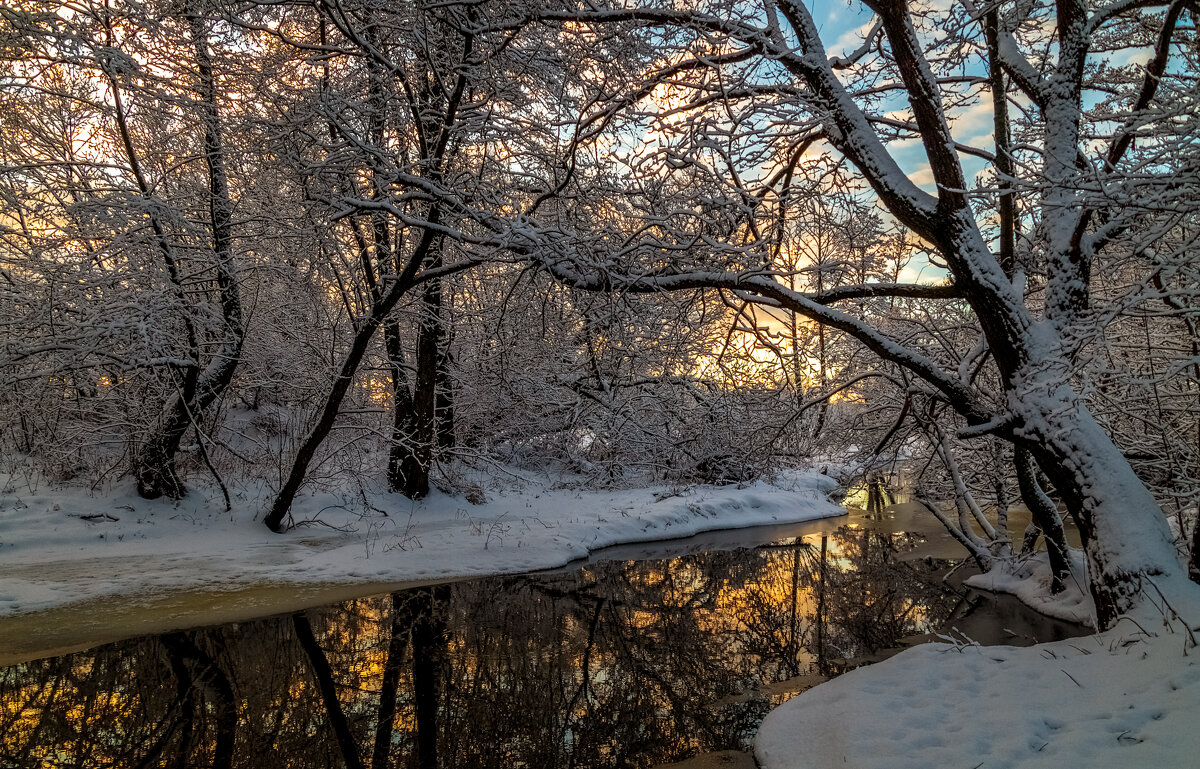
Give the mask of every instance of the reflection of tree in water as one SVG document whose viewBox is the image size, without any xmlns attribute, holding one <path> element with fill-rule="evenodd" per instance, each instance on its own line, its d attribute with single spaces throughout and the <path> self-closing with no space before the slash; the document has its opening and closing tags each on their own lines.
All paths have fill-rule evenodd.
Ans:
<svg viewBox="0 0 1200 769">
<path fill-rule="evenodd" d="M 949 614 L 954 604 L 921 562 L 900 562 L 898 554 L 915 544 L 914 538 L 843 529 L 827 538 L 813 537 L 755 550 L 691 555 L 667 561 L 599 563 L 568 575 L 497 578 L 413 590 L 298 615 L 127 642 L 57 659 L 27 663 L 0 671 L 0 766 L 155 767 L 543 767 L 642 766 L 680 760 L 701 751 L 745 748 L 769 706 L 771 686 L 799 675 L 837 673 L 852 659 L 873 653 Z"/>
<path fill-rule="evenodd" d="M 934 567 L 921 560 L 903 560 L 902 554 L 921 543 L 921 538 L 908 534 L 887 534 L 843 527 L 833 534 L 802 538 L 791 547 L 772 547 L 768 558 L 774 562 L 741 596 L 747 607 L 742 619 L 747 632 L 742 641 L 745 651 L 758 656 L 768 681 L 813 674 L 825 677 L 847 671 L 871 655 L 898 646 L 903 638 L 928 631 L 950 615 L 960 599 L 942 584 Z"/>
<path fill-rule="evenodd" d="M 849 529 L 842 529 L 832 537 L 836 542 L 835 558 L 845 566 L 827 569 L 824 587 L 826 609 L 823 614 L 824 646 L 821 650 L 822 662 L 838 670 L 840 660 L 851 660 L 897 646 L 905 636 L 927 632 L 951 614 L 960 598 L 947 592 L 924 562 L 900 559 L 901 554 L 920 545 L 920 538 L 910 534 L 885 534 L 871 531 L 848 533 Z"/>
</svg>

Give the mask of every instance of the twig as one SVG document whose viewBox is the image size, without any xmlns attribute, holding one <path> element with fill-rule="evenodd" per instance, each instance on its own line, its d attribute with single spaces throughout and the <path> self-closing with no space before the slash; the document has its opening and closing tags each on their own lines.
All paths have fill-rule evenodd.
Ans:
<svg viewBox="0 0 1200 769">
<path fill-rule="evenodd" d="M 83 520 L 91 522 L 102 520 L 106 520 L 115 522 L 120 520 L 120 519 L 107 513 L 100 513 L 98 514 L 80 514 L 78 517 Z"/>
<path fill-rule="evenodd" d="M 290 528 L 298 528 L 304 526 L 322 526 L 344 533 L 350 533 L 355 531 L 354 527 L 348 524 L 342 527 L 336 526 L 324 521 L 315 518 L 301 521 L 294 522 Z"/>
<path fill-rule="evenodd" d="M 1197 645 L 1196 638 L 1187 620 L 1182 617 L 1174 608 L 1167 599 L 1161 590 L 1150 576 L 1146 576 L 1145 579 L 1155 590 L 1158 594 L 1163 604 L 1170 612 L 1173 618 L 1181 621 L 1193 648 Z M 1187 648 L 1185 645 L 1185 653 Z"/>
</svg>

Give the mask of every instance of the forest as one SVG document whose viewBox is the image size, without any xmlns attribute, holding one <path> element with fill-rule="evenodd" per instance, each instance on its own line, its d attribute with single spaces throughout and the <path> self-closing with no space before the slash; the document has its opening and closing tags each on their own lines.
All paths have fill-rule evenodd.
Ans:
<svg viewBox="0 0 1200 769">
<path fill-rule="evenodd" d="M 1057 587 L 1075 571 L 1062 536 L 1064 514 L 1079 528 L 1100 629 L 1148 600 L 1172 612 L 1200 595 L 1196 509 L 1200 491 L 1200 47 L 1195 2 L 1048 0 L 802 4 L 796 0 L 669 2 L 533 0 L 160 0 L 120 2 L 13 0 L 0 9 L 0 451 L 6 475 L 103 491 L 129 483 L 143 499 L 180 499 L 202 484 L 266 483 L 262 523 L 285 531 L 296 495 L 315 487 L 383 488 L 413 500 L 440 492 L 483 498 L 463 468 L 537 470 L 583 488 L 746 483 L 787 468 L 825 466 L 858 478 L 903 472 L 917 499 L 950 530 L 983 571 L 1001 567 L 1044 536 Z M 1006 512 L 1018 504 L 1034 513 L 1030 530 L 1009 532 Z"/>
</svg>

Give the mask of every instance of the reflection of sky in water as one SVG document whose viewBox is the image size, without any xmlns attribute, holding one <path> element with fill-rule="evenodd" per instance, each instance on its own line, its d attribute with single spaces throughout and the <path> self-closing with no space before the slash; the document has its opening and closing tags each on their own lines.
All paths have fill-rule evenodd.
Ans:
<svg viewBox="0 0 1200 769">
<path fill-rule="evenodd" d="M 338 767 L 349 749 L 363 766 L 427 766 L 435 753 L 441 766 L 651 766 L 715 750 L 744 750 L 769 707 L 942 624 L 972 607 L 967 595 L 942 583 L 943 564 L 905 558 L 921 537 L 845 527 L 833 532 L 798 535 L 752 550 L 697 552 L 666 560 L 593 562 L 574 572 L 484 579 L 363 599 L 308 613 L 140 639 L 0 670 L 0 766 L 55 766 L 68 755 L 81 766 L 196 765 Z"/>
</svg>

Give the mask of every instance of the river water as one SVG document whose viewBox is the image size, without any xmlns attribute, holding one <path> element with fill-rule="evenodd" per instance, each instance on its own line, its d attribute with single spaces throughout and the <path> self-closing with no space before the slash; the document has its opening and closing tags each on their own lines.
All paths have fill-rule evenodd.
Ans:
<svg viewBox="0 0 1200 769">
<path fill-rule="evenodd" d="M 1042 618 L 1011 600 L 968 591 L 959 583 L 961 552 L 903 504 L 872 515 L 861 513 L 799 525 L 717 533 L 684 540 L 612 548 L 568 569 L 416 587 L 277 616 L 128 639 L 60 656 L 48 656 L 0 668 L 0 767 L 497 767 L 546 767 L 754 766 L 747 752 L 758 724 L 769 709 L 818 683 L 937 635 L 983 643 L 1033 643 L 1082 634 L 1083 628 Z"/>
</svg>

